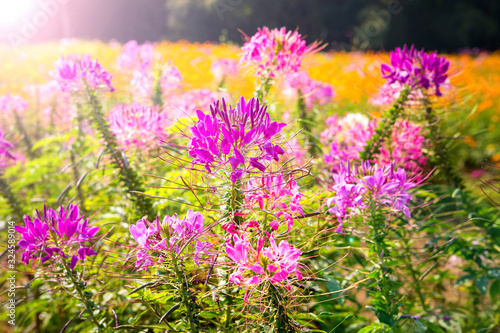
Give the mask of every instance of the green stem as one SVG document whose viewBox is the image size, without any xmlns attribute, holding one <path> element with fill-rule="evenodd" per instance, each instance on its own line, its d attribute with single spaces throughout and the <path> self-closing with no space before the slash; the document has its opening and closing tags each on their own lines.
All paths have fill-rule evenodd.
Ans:
<svg viewBox="0 0 500 333">
<path fill-rule="evenodd" d="M 400 96 L 390 109 L 385 112 L 379 121 L 379 125 L 371 139 L 367 142 L 362 152 L 360 152 L 360 156 L 361 160 L 367 161 L 371 161 L 375 155 L 380 153 L 380 146 L 392 133 L 393 128 L 397 120 L 404 109 L 405 104 L 407 101 L 411 90 L 407 87 L 402 91 Z"/>
<path fill-rule="evenodd" d="M 276 311 L 275 314 L 275 319 L 274 324 L 276 333 L 294 332 L 293 328 L 290 326 L 286 312 L 284 307 L 279 300 L 280 296 L 279 292 L 275 286 L 271 284 L 270 287 L 270 292 L 272 303 Z"/>
<path fill-rule="evenodd" d="M 0 191 L 2 195 L 7 201 L 10 207 L 11 207 L 12 214 L 20 223 L 23 219 L 24 213 L 24 211 L 20 203 L 9 185 L 5 180 L 1 174 L 0 177 Z"/>
<path fill-rule="evenodd" d="M 133 168 L 129 165 L 125 155 L 120 151 L 117 144 L 116 144 L 114 135 L 110 131 L 109 126 L 103 115 L 101 106 L 94 91 L 88 88 L 87 91 L 88 101 L 92 110 L 92 117 L 95 125 L 106 145 L 107 151 L 110 156 L 112 161 L 119 172 L 120 179 L 129 191 L 144 192 L 143 183 Z M 139 216 L 146 216 L 150 218 L 156 216 L 151 199 L 149 197 L 133 194 L 135 195 L 131 195 L 131 199 L 136 206 L 137 212 Z"/>
<path fill-rule="evenodd" d="M 269 93 L 270 87 L 272 86 L 273 80 L 269 75 L 266 77 L 263 76 L 259 78 L 261 82 L 257 89 L 254 95 L 258 98 L 261 105 L 265 103 L 266 98 Z"/>
<path fill-rule="evenodd" d="M 227 282 L 227 287 L 228 289 L 226 297 L 227 298 L 226 311 L 225 326 L 224 324 L 225 329 L 225 333 L 226 332 L 230 333 L 231 315 L 231 308 L 233 301 L 231 293 L 229 284 Z"/>
<path fill-rule="evenodd" d="M 193 314 L 191 310 L 191 304 L 188 297 L 188 290 L 185 284 L 185 277 L 183 273 L 179 268 L 177 263 L 177 259 L 172 246 L 170 246 L 170 252 L 172 263 L 176 276 L 177 280 L 181 287 L 181 295 L 183 304 L 186 309 L 186 314 L 187 312 L 188 319 L 190 326 L 190 333 L 196 333 L 200 331 L 194 320 Z M 167 244 L 170 244 L 170 232 L 168 224 L 165 229 L 167 234 Z"/>
<path fill-rule="evenodd" d="M 29 157 L 32 159 L 36 156 L 32 150 L 33 145 L 30 138 L 26 132 L 26 131 L 22 122 L 21 118 L 16 110 L 14 110 L 14 114 L 18 130 L 21 134 L 23 137 L 27 147 L 27 152 Z"/>
<path fill-rule="evenodd" d="M 452 181 L 452 186 L 457 188 L 464 189 L 463 181 L 460 175 L 456 171 L 453 166 L 446 146 L 446 142 L 442 139 L 440 129 L 437 118 L 430 102 L 426 98 L 425 103 L 425 118 L 429 128 L 428 137 L 430 138 L 435 154 L 435 161 L 433 161 L 434 166 L 440 167 L 444 173 L 444 178 Z"/>
<path fill-rule="evenodd" d="M 80 297 L 80 301 L 82 302 L 90 316 L 91 320 L 93 321 L 96 326 L 98 330 L 98 332 L 101 332 L 102 327 L 97 320 L 93 313 L 92 307 L 88 302 L 88 300 L 83 289 L 82 289 L 80 284 L 76 279 L 70 267 L 68 267 L 66 263 L 63 263 L 63 267 L 64 266 L 67 273 L 67 275 L 71 280 L 75 289 Z"/>
</svg>

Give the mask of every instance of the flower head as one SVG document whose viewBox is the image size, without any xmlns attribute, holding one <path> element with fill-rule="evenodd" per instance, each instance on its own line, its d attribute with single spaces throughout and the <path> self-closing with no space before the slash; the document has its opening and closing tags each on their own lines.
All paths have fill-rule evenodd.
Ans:
<svg viewBox="0 0 500 333">
<path fill-rule="evenodd" d="M 14 155 L 10 152 L 10 150 L 15 147 L 8 141 L 3 138 L 3 132 L 1 128 L 0 130 L 0 168 L 5 168 L 7 164 L 8 159 L 15 159 Z"/>
<path fill-rule="evenodd" d="M 199 266 L 201 254 L 208 253 L 211 247 L 211 243 L 200 240 L 204 229 L 204 218 L 200 213 L 189 210 L 184 218 L 180 219 L 177 215 L 171 216 L 166 216 L 161 223 L 158 216 L 154 224 L 144 219 L 139 220 L 136 225 L 131 225 L 129 229 L 130 232 L 138 244 L 136 268 L 143 270 L 157 263 L 161 263 L 169 256 L 167 251 L 173 250 L 178 254 L 189 245 L 194 245 L 194 249 L 192 256 L 194 262 Z M 164 231 L 168 228 L 168 238 Z"/>
<path fill-rule="evenodd" d="M 136 69 L 145 70 L 143 69 L 149 70 L 154 59 L 157 55 L 154 51 L 154 46 L 150 43 L 144 43 L 143 45 L 139 45 L 136 40 L 132 40 L 123 45 L 123 48 L 117 59 L 118 68 L 124 70 L 138 70 Z"/>
<path fill-rule="evenodd" d="M 158 139 L 164 139 L 167 135 L 166 129 L 169 123 L 165 118 L 164 114 L 157 112 L 153 107 L 137 103 L 133 103 L 126 105 L 119 105 L 114 108 L 109 115 L 110 129 L 116 137 L 119 144 L 123 146 L 135 146 L 142 147 L 147 149 L 158 146 Z"/>
<path fill-rule="evenodd" d="M 323 105 L 329 103 L 334 98 L 335 94 L 332 88 L 329 84 L 311 79 L 307 73 L 302 72 L 292 73 L 287 74 L 283 83 L 283 87 L 282 92 L 287 99 L 296 100 L 299 98 L 299 94 L 304 99 L 307 109 L 311 109 L 315 105 Z"/>
<path fill-rule="evenodd" d="M 299 269 L 300 265 L 298 261 L 302 252 L 290 245 L 287 241 L 283 240 L 277 245 L 273 234 L 266 238 L 269 242 L 269 247 L 264 247 L 266 240 L 265 236 L 260 237 L 257 241 L 257 249 L 243 236 L 233 235 L 233 241 L 226 244 L 226 254 L 232 260 L 236 270 L 229 276 L 229 282 L 242 286 L 251 286 L 260 284 L 267 281 L 275 285 L 290 288 L 290 282 L 294 277 L 298 280 L 302 280 L 302 274 Z M 247 297 L 245 294 L 245 300 L 248 304 Z"/>
<path fill-rule="evenodd" d="M 402 48 L 397 48 L 391 52 L 390 59 L 390 65 L 384 63 L 381 67 L 382 74 L 389 84 L 398 82 L 402 85 L 409 85 L 412 90 L 422 89 L 427 90 L 432 88 L 436 96 L 441 96 L 440 86 L 446 82 L 447 78 L 447 72 L 449 68 L 449 61 L 444 57 L 438 56 L 436 52 L 426 53 L 423 49 L 419 51 L 412 45 L 409 49 L 406 45 Z"/>
<path fill-rule="evenodd" d="M 254 66 L 257 70 L 257 75 L 275 76 L 275 74 L 285 74 L 298 71 L 304 58 L 308 55 L 317 52 L 322 48 L 319 43 L 315 42 L 307 46 L 301 35 L 296 31 L 288 31 L 285 27 L 271 30 L 266 27 L 258 29 L 257 33 L 251 37 L 245 36 L 246 42 L 242 48 L 243 53 L 240 62 L 241 64 Z"/>
<path fill-rule="evenodd" d="M 197 109 L 198 123 L 190 129 L 192 133 L 189 155 L 194 158 L 192 164 L 203 164 L 208 172 L 212 172 L 212 168 L 218 168 L 229 164 L 232 170 L 231 177 L 232 183 L 241 178 L 244 170 L 251 168 L 266 171 L 266 161 L 279 160 L 279 156 L 285 152 L 279 145 L 274 143 L 276 137 L 281 131 L 285 124 L 271 121 L 266 106 L 260 106 L 258 99 L 252 98 L 247 102 L 242 96 L 234 109 L 222 100 L 222 105 L 218 102 L 211 106 L 211 114 L 208 115 Z"/>
<path fill-rule="evenodd" d="M 299 215 L 303 213 L 302 207 L 299 200 L 304 196 L 299 190 L 298 186 L 292 175 L 285 177 L 281 174 L 276 175 L 264 175 L 263 177 L 253 178 L 248 181 L 244 195 L 245 202 L 248 207 L 253 208 L 256 204 L 260 210 L 264 209 L 274 213 L 275 218 L 270 223 L 271 228 L 276 231 L 281 223 L 285 222 L 289 231 L 294 224 L 294 215 Z"/>
<path fill-rule="evenodd" d="M 334 195 L 327 200 L 328 211 L 336 216 L 339 222 L 339 226 L 336 231 L 341 233 L 344 219 L 350 217 L 361 215 L 369 207 L 374 207 L 377 209 L 388 208 L 394 212 L 401 212 L 409 218 L 411 216 L 408 206 L 413 197 L 407 192 L 419 184 L 413 179 L 408 179 L 404 168 L 394 169 L 394 163 L 384 165 L 380 167 L 376 164 L 372 166 L 368 161 L 364 161 L 360 166 L 342 166 L 339 172 L 333 174 L 334 184 L 331 189 Z"/>
<path fill-rule="evenodd" d="M 61 90 L 66 91 L 77 91 L 87 86 L 93 89 L 97 89 L 105 87 L 111 91 L 115 91 L 111 84 L 112 75 L 107 72 L 96 60 L 91 60 L 90 55 L 78 56 L 62 57 L 55 62 L 55 70 L 50 73 L 53 78 L 59 83 Z"/>
<path fill-rule="evenodd" d="M 330 152 L 324 155 L 325 162 L 334 170 L 338 172 L 340 166 L 349 161 L 359 160 L 359 153 L 362 152 L 366 143 L 375 133 L 377 126 L 377 120 L 372 120 L 361 114 L 349 114 L 340 118 L 335 115 L 327 119 L 328 128 L 321 135 L 321 140 L 324 145 L 330 145 Z M 396 166 L 403 167 L 408 171 L 414 174 L 420 173 L 427 160 L 423 153 L 424 143 L 425 139 L 421 132 L 421 127 L 407 120 L 398 120 L 393 128 L 393 131 L 388 141 L 383 144 L 380 148 L 380 153 L 375 156 L 374 160 L 379 163 L 384 164 L 388 164 L 394 162 Z"/>
<path fill-rule="evenodd" d="M 23 263 L 28 264 L 31 259 L 36 260 L 41 258 L 42 263 L 48 260 L 60 261 L 71 256 L 70 267 L 73 269 L 79 260 L 84 260 L 88 256 L 97 254 L 93 249 L 85 245 L 85 242 L 91 241 L 100 228 L 96 226 L 90 227 L 87 220 L 81 215 L 78 206 L 72 204 L 66 209 L 61 206 L 59 212 L 44 206 L 43 214 L 36 210 L 37 216 L 32 218 L 26 214 L 24 218 L 25 226 L 16 225 L 15 230 L 23 236 L 18 244 L 24 251 L 22 257 Z"/>
<path fill-rule="evenodd" d="M 232 59 L 217 59 L 212 63 L 211 68 L 211 72 L 214 77 L 218 80 L 222 80 L 224 78 L 228 76 L 236 76 L 238 73 L 238 66 L 236 61 Z"/>
</svg>

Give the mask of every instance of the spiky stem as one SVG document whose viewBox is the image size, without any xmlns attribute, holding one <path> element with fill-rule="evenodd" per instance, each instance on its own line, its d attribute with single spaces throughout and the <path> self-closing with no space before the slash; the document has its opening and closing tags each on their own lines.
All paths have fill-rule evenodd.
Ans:
<svg viewBox="0 0 500 333">
<path fill-rule="evenodd" d="M 22 207 L 20 203 L 9 185 L 5 180 L 1 174 L 0 175 L 0 191 L 2 195 L 7 201 L 10 207 L 11 207 L 12 215 L 20 222 L 23 220 L 24 212 Z"/>
<path fill-rule="evenodd" d="M 134 169 L 129 166 L 125 154 L 119 150 L 118 145 L 116 144 L 114 135 L 110 131 L 109 126 L 103 115 L 101 106 L 95 92 L 91 89 L 87 88 L 87 94 L 88 102 L 91 108 L 91 115 L 95 126 L 100 134 L 106 145 L 107 151 L 115 167 L 119 172 L 119 177 L 129 191 L 144 192 L 144 186 L 142 181 L 137 174 Z M 136 206 L 139 216 L 146 216 L 151 218 L 157 215 L 155 211 L 154 211 L 151 199 L 144 196 L 140 196 L 133 194 L 135 195 L 131 195 L 131 199 Z"/>
<path fill-rule="evenodd" d="M 394 125 L 397 120 L 404 109 L 405 104 L 407 101 L 411 90 L 407 87 L 401 92 L 400 96 L 389 110 L 385 111 L 379 122 L 379 125 L 371 139 L 366 142 L 364 149 L 360 154 L 360 158 L 365 161 L 369 161 L 373 159 L 375 155 L 380 153 L 380 146 L 392 133 Z"/>
</svg>

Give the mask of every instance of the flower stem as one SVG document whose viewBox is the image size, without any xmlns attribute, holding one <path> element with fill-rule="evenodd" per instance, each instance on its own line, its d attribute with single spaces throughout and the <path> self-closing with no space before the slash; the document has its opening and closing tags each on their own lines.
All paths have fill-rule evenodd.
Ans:
<svg viewBox="0 0 500 333">
<path fill-rule="evenodd" d="M 441 168 L 444 173 L 444 178 L 452 181 L 452 185 L 457 188 L 464 189 L 463 181 L 461 176 L 456 171 L 453 167 L 448 150 L 445 144 L 444 140 L 442 140 L 437 118 L 429 100 L 425 99 L 425 118 L 429 128 L 428 137 L 430 138 L 435 154 L 433 164 Z"/>
<path fill-rule="evenodd" d="M 119 172 L 119 177 L 125 186 L 129 191 L 140 192 L 144 192 L 144 188 L 142 180 L 128 163 L 126 157 L 119 149 L 114 136 L 111 132 L 102 112 L 102 108 L 93 89 L 88 88 L 87 91 L 88 103 L 90 104 L 92 111 L 92 117 L 95 125 L 106 145 L 107 151 L 115 167 Z M 134 194 L 134 195 L 129 196 L 135 205 L 139 216 L 146 216 L 150 218 L 156 216 L 151 199 L 148 197 Z"/>
<path fill-rule="evenodd" d="M 379 122 L 379 125 L 371 139 L 366 142 L 364 149 L 360 154 L 361 160 L 367 161 L 371 161 L 375 155 L 380 153 L 380 147 L 384 140 L 390 137 L 394 126 L 401 113 L 404 109 L 405 104 L 408 99 L 411 90 L 407 87 L 401 92 L 400 96 L 390 109 L 385 112 Z"/>
<path fill-rule="evenodd" d="M 80 298 L 80 300 L 83 304 L 88 312 L 91 319 L 94 323 L 98 330 L 98 332 L 101 332 L 102 328 L 102 327 L 97 320 L 92 310 L 92 306 L 88 303 L 88 299 L 85 295 L 85 292 L 81 285 L 76 279 L 70 267 L 68 267 L 66 263 L 62 263 L 66 271 L 67 275 L 71 280 L 75 289 L 77 292 Z"/>
<path fill-rule="evenodd" d="M 190 332 L 195 333 L 199 332 L 199 327 L 195 322 L 193 314 L 191 310 L 191 303 L 188 297 L 189 291 L 186 287 L 184 274 L 179 267 L 177 261 L 176 255 L 173 248 L 170 244 L 170 226 L 167 225 L 165 229 L 167 237 L 166 242 L 170 248 L 169 252 L 171 257 L 172 263 L 177 280 L 180 285 L 181 289 L 181 294 L 182 302 L 186 310 L 187 315 L 190 327 Z"/>
<path fill-rule="evenodd" d="M 24 212 L 20 203 L 9 185 L 1 175 L 0 176 L 0 191 L 2 195 L 7 201 L 12 210 L 12 214 L 20 223 L 23 219 Z"/>
</svg>

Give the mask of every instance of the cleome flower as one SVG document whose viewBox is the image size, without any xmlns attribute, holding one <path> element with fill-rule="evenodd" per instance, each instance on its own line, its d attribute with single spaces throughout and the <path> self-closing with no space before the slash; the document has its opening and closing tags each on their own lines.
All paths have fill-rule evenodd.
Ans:
<svg viewBox="0 0 500 333">
<path fill-rule="evenodd" d="M 218 59 L 213 62 L 211 66 L 211 70 L 210 70 L 215 79 L 219 80 L 219 81 L 223 79 L 228 76 L 236 76 L 238 73 L 238 66 L 237 61 L 236 61 L 232 59 L 222 58 L 223 59 Z"/>
<path fill-rule="evenodd" d="M 300 94 L 309 110 L 315 105 L 323 105 L 329 103 L 334 98 L 335 94 L 331 85 L 320 81 L 314 80 L 305 72 L 288 73 L 284 78 L 282 93 L 288 99 L 293 100 L 297 100 Z"/>
<path fill-rule="evenodd" d="M 295 31 L 287 31 L 286 27 L 270 30 L 268 27 L 258 28 L 257 33 L 251 37 L 245 35 L 246 42 L 242 47 L 243 52 L 240 60 L 240 64 L 255 67 L 257 76 L 266 76 L 273 77 L 277 74 L 284 75 L 290 72 L 297 72 L 299 69 L 304 58 L 309 55 L 319 51 L 322 47 L 317 41 L 307 46 L 305 40 L 302 39 L 302 35 Z"/>
<path fill-rule="evenodd" d="M 24 111 L 27 109 L 28 105 L 26 101 L 22 97 L 17 95 L 6 94 L 4 95 L 0 95 L 0 119 L 6 121 L 10 119 L 14 119 L 14 113 L 16 113 L 20 116 L 24 116 Z"/>
<path fill-rule="evenodd" d="M 232 171 L 230 177 L 233 183 L 242 177 L 245 170 L 252 168 L 265 171 L 267 167 L 264 163 L 273 160 L 278 161 L 284 150 L 278 145 L 273 142 L 286 124 L 282 123 L 271 122 L 266 106 L 260 106 L 257 98 L 251 98 L 248 103 L 242 96 L 235 108 L 228 107 L 223 98 L 222 107 L 218 101 L 211 106 L 211 114 L 207 115 L 197 109 L 198 123 L 190 129 L 192 133 L 189 155 L 194 158 L 192 164 L 203 164 L 210 174 L 213 168 L 218 168 L 230 165 Z"/>
<path fill-rule="evenodd" d="M 233 235 L 233 245 L 229 241 L 226 245 L 226 254 L 233 262 L 235 270 L 229 277 L 229 283 L 233 283 L 239 286 L 246 286 L 248 287 L 266 282 L 290 288 L 290 281 L 296 277 L 298 281 L 302 279 L 302 274 L 299 269 L 299 265 L 298 261 L 302 252 L 292 246 L 284 239 L 277 245 L 273 234 L 267 236 L 270 246 L 264 248 L 264 244 L 266 240 L 265 236 L 260 237 L 257 242 L 257 249 L 255 250 L 249 241 L 243 236 Z M 245 297 L 245 301 L 248 305 L 248 288 Z"/>
<path fill-rule="evenodd" d="M 423 49 L 419 51 L 412 45 L 409 49 L 406 45 L 402 48 L 397 48 L 390 53 L 390 64 L 382 64 L 381 67 L 382 76 L 387 80 L 387 84 L 394 88 L 393 83 L 398 82 L 403 88 L 406 84 L 413 90 L 427 90 L 431 89 L 436 96 L 441 96 L 440 86 L 446 83 L 447 79 L 447 72 L 449 68 L 449 61 L 444 57 L 438 56 L 436 51 L 428 54 Z"/>
<path fill-rule="evenodd" d="M 98 254 L 92 248 L 85 245 L 86 242 L 91 241 L 100 228 L 96 226 L 90 227 L 88 224 L 89 220 L 84 218 L 80 213 L 78 206 L 72 204 L 66 209 L 61 206 L 58 213 L 53 209 L 47 209 L 46 205 L 42 214 L 36 210 L 37 217 L 32 218 L 26 214 L 24 218 L 25 226 L 16 225 L 15 230 L 23 236 L 17 244 L 24 250 L 22 257 L 22 261 L 27 265 L 31 259 L 35 260 L 40 259 L 42 263 L 49 260 L 62 261 L 71 256 L 70 265 L 72 270 L 79 260 L 85 260 L 85 257 Z"/>
<path fill-rule="evenodd" d="M 293 225 L 294 221 L 294 215 L 299 215 L 303 213 L 302 207 L 299 200 L 304 196 L 299 190 L 298 186 L 292 174 L 285 178 L 283 174 L 276 175 L 267 175 L 257 178 L 253 178 L 248 181 L 244 195 L 244 199 L 247 207 L 252 208 L 258 205 L 259 209 L 271 212 L 275 217 L 270 223 L 271 228 L 276 231 L 281 223 L 285 222 L 289 231 Z"/>
<path fill-rule="evenodd" d="M 129 230 L 138 245 L 136 256 L 136 267 L 140 270 L 144 270 L 153 265 L 162 263 L 168 256 L 167 251 L 174 249 L 177 254 L 181 253 L 184 248 L 190 244 L 194 244 L 194 251 L 192 254 L 193 261 L 199 266 L 201 254 L 208 253 L 212 243 L 201 241 L 200 238 L 204 229 L 204 221 L 203 217 L 200 213 L 189 210 L 183 219 L 179 219 L 177 215 L 171 216 L 165 216 L 161 224 L 158 216 L 154 224 L 144 219 L 139 220 L 135 225 L 130 225 Z"/>
<path fill-rule="evenodd" d="M 8 141 L 3 138 L 3 132 L 1 128 L 0 129 L 0 168 L 5 168 L 8 163 L 6 162 L 10 159 L 15 159 L 14 155 L 10 152 L 10 150 L 15 147 Z"/>
<path fill-rule="evenodd" d="M 340 118 L 336 115 L 329 117 L 326 121 L 328 128 L 321 133 L 321 142 L 326 146 L 330 145 L 330 151 L 324 155 L 324 160 L 334 171 L 338 171 L 340 167 L 348 161 L 359 160 L 359 153 L 363 151 L 366 143 L 375 133 L 377 126 L 377 120 L 372 120 L 361 114 L 352 113 Z M 380 154 L 375 155 L 374 161 L 383 164 L 389 164 L 393 161 L 397 167 L 403 167 L 409 172 L 416 174 L 420 173 L 427 162 L 427 158 L 424 155 L 423 151 L 425 139 L 421 132 L 421 127 L 407 120 L 398 120 L 393 129 L 390 139 L 380 147 Z"/>
<path fill-rule="evenodd" d="M 59 84 L 62 91 L 76 91 L 80 90 L 86 86 L 93 89 L 99 89 L 105 87 L 110 91 L 114 91 L 112 84 L 111 86 L 112 75 L 105 70 L 96 60 L 91 60 L 90 55 L 85 55 L 77 56 L 73 55 L 68 57 L 62 57 L 55 62 L 55 70 L 51 71 L 50 74 Z"/>
<path fill-rule="evenodd" d="M 408 206 L 413 197 L 407 191 L 419 184 L 411 179 L 407 179 L 406 171 L 402 168 L 394 170 L 394 163 L 384 165 L 380 167 L 376 164 L 372 166 L 368 161 L 364 161 L 360 166 L 356 166 L 350 167 L 349 163 L 345 166 L 341 167 L 340 171 L 332 175 L 335 183 L 332 187 L 333 196 L 327 199 L 328 211 L 336 216 L 339 222 L 336 232 L 341 233 L 344 219 L 361 215 L 370 207 L 377 209 L 388 208 L 394 212 L 401 212 L 409 218 L 411 215 Z"/>
<path fill-rule="evenodd" d="M 113 108 L 109 115 L 110 129 L 116 137 L 119 144 L 123 146 L 135 146 L 147 149 L 158 146 L 158 139 L 165 139 L 167 135 L 168 122 L 163 113 L 159 113 L 151 106 L 138 103 L 133 103 L 126 105 L 119 105 Z"/>
</svg>

